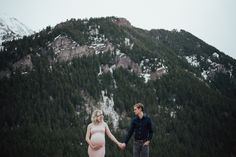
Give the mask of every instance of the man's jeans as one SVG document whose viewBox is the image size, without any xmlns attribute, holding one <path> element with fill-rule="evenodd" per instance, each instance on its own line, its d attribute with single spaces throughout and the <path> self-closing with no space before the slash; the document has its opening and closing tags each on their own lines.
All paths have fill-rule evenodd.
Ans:
<svg viewBox="0 0 236 157">
<path fill-rule="evenodd" d="M 133 157 L 149 157 L 149 146 L 147 145 L 144 146 L 143 143 L 144 145 L 144 141 L 134 141 L 133 146 Z"/>
</svg>

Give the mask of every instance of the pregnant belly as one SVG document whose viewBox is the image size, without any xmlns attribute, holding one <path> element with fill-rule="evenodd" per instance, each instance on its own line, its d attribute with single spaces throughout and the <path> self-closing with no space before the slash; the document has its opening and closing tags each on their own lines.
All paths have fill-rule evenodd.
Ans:
<svg viewBox="0 0 236 157">
<path fill-rule="evenodd" d="M 101 146 L 105 145 L 105 138 L 103 134 L 99 133 L 96 133 L 92 135 L 91 140 L 91 141 L 93 145 L 97 145 Z"/>
</svg>

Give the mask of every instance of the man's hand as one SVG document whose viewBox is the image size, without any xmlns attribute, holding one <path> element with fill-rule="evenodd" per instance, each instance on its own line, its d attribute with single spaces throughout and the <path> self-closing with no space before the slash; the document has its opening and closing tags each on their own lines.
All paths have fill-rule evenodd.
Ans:
<svg viewBox="0 0 236 157">
<path fill-rule="evenodd" d="M 151 141 L 147 141 L 142 145 L 144 146 L 148 146 L 150 142 Z"/>
</svg>

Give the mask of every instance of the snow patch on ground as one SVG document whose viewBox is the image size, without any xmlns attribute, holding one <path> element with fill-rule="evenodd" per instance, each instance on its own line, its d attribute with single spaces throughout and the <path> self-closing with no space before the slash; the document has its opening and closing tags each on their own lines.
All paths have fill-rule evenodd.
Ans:
<svg viewBox="0 0 236 157">
<path fill-rule="evenodd" d="M 150 77 L 151 75 L 147 73 L 142 73 L 141 76 L 142 77 L 146 80 L 143 82 L 147 83 L 151 78 Z"/>
<path fill-rule="evenodd" d="M 103 91 L 101 91 L 102 95 L 102 99 L 99 103 L 101 106 L 101 110 L 103 110 L 104 114 L 108 116 L 110 118 L 113 125 L 113 127 L 116 131 L 117 130 L 119 123 L 119 117 L 118 113 L 114 110 L 114 104 L 113 95 L 112 93 L 110 99 L 107 95 L 106 97 L 106 91 L 101 90 Z"/>
<path fill-rule="evenodd" d="M 146 83 L 150 80 L 160 78 L 162 75 L 167 74 L 168 70 L 168 67 L 164 65 L 165 60 L 160 60 L 157 58 L 148 58 L 150 59 L 145 58 L 140 62 L 139 66 L 142 70 L 142 73 L 139 75 L 144 78 L 144 82 Z"/>
<path fill-rule="evenodd" d="M 215 52 L 211 55 L 214 57 L 219 58 L 219 54 Z"/>
<path fill-rule="evenodd" d="M 224 65 L 222 64 L 217 63 L 213 61 L 209 58 L 205 61 L 209 64 L 209 65 L 207 69 L 203 69 L 201 74 L 204 79 L 206 80 L 210 77 L 212 77 L 218 72 L 227 74 L 225 73 L 228 73 L 230 76 L 231 78 L 232 76 L 233 69 L 231 65 L 230 68 L 231 69 L 226 69 Z M 219 55 L 216 53 L 215 53 L 211 56 L 218 58 L 219 58 Z"/>
<path fill-rule="evenodd" d="M 200 64 L 199 63 L 196 56 L 194 55 L 190 56 L 185 56 L 185 58 L 190 65 L 197 67 L 199 67 Z"/>
</svg>

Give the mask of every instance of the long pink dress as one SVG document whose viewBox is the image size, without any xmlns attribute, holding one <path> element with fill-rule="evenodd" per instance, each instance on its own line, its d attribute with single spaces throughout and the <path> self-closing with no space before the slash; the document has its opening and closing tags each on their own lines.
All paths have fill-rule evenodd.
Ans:
<svg viewBox="0 0 236 157">
<path fill-rule="evenodd" d="M 105 126 L 103 122 L 102 124 L 96 125 L 93 124 L 91 127 L 90 133 L 91 135 L 90 141 L 91 139 L 92 144 L 96 145 L 100 145 L 102 146 L 101 148 L 97 150 L 93 150 L 89 145 L 88 150 L 89 157 L 104 157 L 105 155 Z"/>
</svg>

